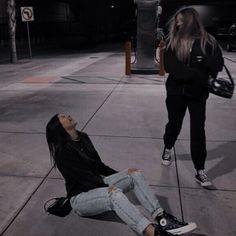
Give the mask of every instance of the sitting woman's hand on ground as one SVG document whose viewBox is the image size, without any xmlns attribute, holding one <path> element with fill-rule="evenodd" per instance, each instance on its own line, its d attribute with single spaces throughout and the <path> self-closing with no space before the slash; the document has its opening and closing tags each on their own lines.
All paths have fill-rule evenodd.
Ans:
<svg viewBox="0 0 236 236">
<path fill-rule="evenodd" d="M 130 174 L 136 171 L 138 171 L 138 169 L 136 168 L 128 168 L 128 174 Z"/>
</svg>

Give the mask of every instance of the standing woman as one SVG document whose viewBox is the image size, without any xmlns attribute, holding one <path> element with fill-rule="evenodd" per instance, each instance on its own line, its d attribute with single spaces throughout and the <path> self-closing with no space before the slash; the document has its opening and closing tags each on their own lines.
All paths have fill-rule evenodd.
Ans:
<svg viewBox="0 0 236 236">
<path fill-rule="evenodd" d="M 167 96 L 166 101 L 166 105 L 168 113 L 168 122 L 166 125 L 164 137 L 164 150 L 162 156 L 162 164 L 167 166 L 171 164 L 171 150 L 174 145 L 181 130 L 182 124 L 187 108 L 190 115 L 190 141 L 191 155 L 196 172 L 195 179 L 202 187 L 207 187 L 212 185 L 204 170 L 205 168 L 205 162 L 207 154 L 206 149 L 205 124 L 206 112 L 206 101 L 209 95 L 208 91 L 204 86 L 209 75 L 216 76 L 218 72 L 222 70 L 224 63 L 221 50 L 218 44 L 213 36 L 206 32 L 197 11 L 192 7 L 183 8 L 176 12 L 171 21 L 167 38 L 167 43 L 164 55 L 164 66 L 166 71 L 169 75 L 166 82 Z"/>
</svg>

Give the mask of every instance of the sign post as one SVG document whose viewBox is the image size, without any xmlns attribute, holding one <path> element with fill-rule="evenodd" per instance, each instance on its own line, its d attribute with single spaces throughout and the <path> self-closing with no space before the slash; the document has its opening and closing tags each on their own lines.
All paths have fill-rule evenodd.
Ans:
<svg viewBox="0 0 236 236">
<path fill-rule="evenodd" d="M 34 21 L 33 7 L 21 7 L 21 13 L 22 21 L 25 22 L 26 22 L 27 30 L 28 43 L 29 47 L 29 52 L 30 58 L 32 58 L 31 43 L 30 36 L 29 25 L 29 21 Z"/>
</svg>

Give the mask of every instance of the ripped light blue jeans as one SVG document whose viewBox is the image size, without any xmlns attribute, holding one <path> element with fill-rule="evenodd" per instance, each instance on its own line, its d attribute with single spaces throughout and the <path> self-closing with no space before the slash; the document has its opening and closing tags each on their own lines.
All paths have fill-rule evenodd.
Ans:
<svg viewBox="0 0 236 236">
<path fill-rule="evenodd" d="M 115 211 L 116 213 L 129 227 L 140 235 L 142 235 L 146 227 L 152 223 L 145 217 L 141 213 L 136 206 L 131 203 L 125 195 L 125 193 L 131 190 L 135 193 L 135 195 L 142 205 L 151 215 L 153 219 L 158 215 L 160 215 L 163 211 L 157 199 L 153 193 L 143 175 L 140 171 L 135 171 L 129 174 L 128 175 L 128 169 L 118 173 L 108 176 L 104 178 L 104 182 L 110 186 L 115 186 L 112 191 L 108 192 L 108 187 L 104 188 L 99 188 L 91 190 L 90 191 L 81 193 L 71 198 L 70 202 L 72 207 L 77 214 L 81 216 L 93 216 L 102 213 L 106 211 Z"/>
</svg>

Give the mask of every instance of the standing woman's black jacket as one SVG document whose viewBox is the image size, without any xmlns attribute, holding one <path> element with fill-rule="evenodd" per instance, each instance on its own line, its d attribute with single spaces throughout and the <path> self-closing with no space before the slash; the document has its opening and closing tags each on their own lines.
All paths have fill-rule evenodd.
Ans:
<svg viewBox="0 0 236 236">
<path fill-rule="evenodd" d="M 200 43 L 200 39 L 196 39 L 193 44 L 188 60 L 184 63 L 178 60 L 173 51 L 169 48 L 165 50 L 164 55 L 164 66 L 166 71 L 169 75 L 166 83 L 167 95 L 184 95 L 195 98 L 200 99 L 207 99 L 209 95 L 208 91 L 204 86 L 209 75 L 212 75 L 213 77 L 217 76 L 218 72 L 222 70 L 224 62 L 221 50 L 219 46 L 217 45 L 213 53 L 212 47 L 208 44 L 206 46 L 206 54 L 204 55 L 201 49 Z M 200 63 L 197 59 L 198 56 L 202 56 L 202 60 Z"/>
<path fill-rule="evenodd" d="M 56 152 L 56 163 L 57 167 L 63 176 L 65 180 L 66 184 L 67 196 L 70 197 L 74 196 L 82 192 L 86 192 L 92 189 L 102 187 L 107 187 L 108 185 L 103 182 L 102 176 L 107 176 L 118 172 L 105 165 L 101 160 L 90 139 L 86 133 L 81 132 L 77 131 L 80 138 L 80 141 L 69 141 Z"/>
</svg>

